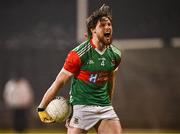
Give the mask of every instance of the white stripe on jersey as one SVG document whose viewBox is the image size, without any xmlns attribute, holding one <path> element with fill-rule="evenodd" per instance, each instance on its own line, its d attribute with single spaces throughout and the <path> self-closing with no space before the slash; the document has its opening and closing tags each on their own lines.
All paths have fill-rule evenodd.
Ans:
<svg viewBox="0 0 180 134">
<path fill-rule="evenodd" d="M 88 45 L 87 45 L 79 51 L 77 52 L 80 57 L 87 51 L 92 47 L 89 43 Z"/>
<path fill-rule="evenodd" d="M 85 54 L 85 52 L 89 51 L 91 48 L 91 46 L 89 47 L 85 50 L 79 55 L 80 57 Z"/>
</svg>

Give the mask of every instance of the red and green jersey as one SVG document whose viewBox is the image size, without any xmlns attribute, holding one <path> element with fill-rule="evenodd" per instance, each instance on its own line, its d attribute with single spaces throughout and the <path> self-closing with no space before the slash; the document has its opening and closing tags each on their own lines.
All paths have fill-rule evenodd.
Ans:
<svg viewBox="0 0 180 134">
<path fill-rule="evenodd" d="M 93 40 L 87 40 L 75 48 L 71 51 L 69 53 L 66 59 L 63 69 L 68 72 L 74 74 L 73 78 L 72 78 L 70 94 L 70 103 L 72 103 L 72 105 L 93 105 L 106 106 L 111 104 L 110 99 L 108 92 L 109 88 L 111 87 L 109 81 L 109 79 L 111 72 L 115 70 L 118 66 L 121 60 L 121 52 L 114 46 L 112 44 L 102 51 L 99 51 L 95 46 L 92 41 Z"/>
</svg>

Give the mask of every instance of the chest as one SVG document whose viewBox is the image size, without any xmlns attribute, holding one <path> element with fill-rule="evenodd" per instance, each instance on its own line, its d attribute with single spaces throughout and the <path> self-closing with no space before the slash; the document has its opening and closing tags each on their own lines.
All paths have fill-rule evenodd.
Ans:
<svg viewBox="0 0 180 134">
<path fill-rule="evenodd" d="M 87 70 L 91 72 L 107 71 L 111 71 L 114 70 L 115 64 L 115 57 L 114 57 L 112 52 L 107 50 L 105 52 L 101 53 L 99 53 L 95 50 L 90 50 L 90 52 L 89 50 L 87 54 L 86 52 L 86 56 L 85 54 L 83 58 L 82 56 L 83 65 L 82 63 L 81 70 Z"/>
</svg>

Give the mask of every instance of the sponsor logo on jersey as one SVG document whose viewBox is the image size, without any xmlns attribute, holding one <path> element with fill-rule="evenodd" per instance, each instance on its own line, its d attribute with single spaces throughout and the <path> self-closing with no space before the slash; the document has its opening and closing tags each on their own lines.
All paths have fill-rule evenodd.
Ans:
<svg viewBox="0 0 180 134">
<path fill-rule="evenodd" d="M 87 64 L 91 65 L 89 64 L 94 64 L 94 61 L 90 59 L 87 63 Z"/>
<path fill-rule="evenodd" d="M 89 81 L 95 83 L 96 83 L 98 74 L 91 74 L 89 78 Z"/>
<path fill-rule="evenodd" d="M 93 83 L 97 83 L 105 81 L 107 81 L 109 77 L 109 72 L 99 72 L 95 74 L 90 74 L 89 81 Z"/>
</svg>

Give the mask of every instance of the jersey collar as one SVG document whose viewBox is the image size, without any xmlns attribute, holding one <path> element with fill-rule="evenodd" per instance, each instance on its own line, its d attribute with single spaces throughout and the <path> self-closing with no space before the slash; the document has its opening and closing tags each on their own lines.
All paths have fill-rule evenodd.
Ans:
<svg viewBox="0 0 180 134">
<path fill-rule="evenodd" d="M 90 42 L 91 46 L 95 49 L 96 47 L 92 40 L 92 39 L 91 37 Z"/>
<path fill-rule="evenodd" d="M 90 42 L 91 45 L 97 52 L 98 53 L 101 55 L 103 55 L 105 52 L 107 48 L 106 48 L 102 51 L 98 50 L 94 43 L 93 42 L 91 37 Z"/>
</svg>

